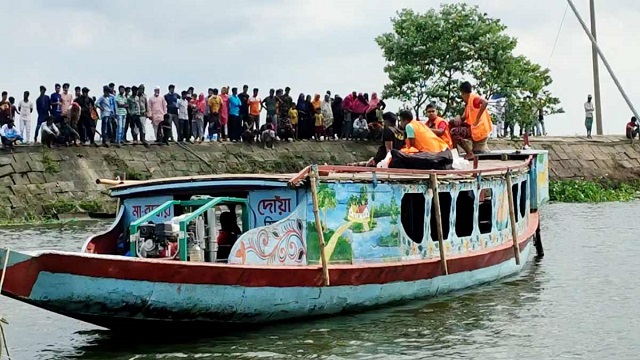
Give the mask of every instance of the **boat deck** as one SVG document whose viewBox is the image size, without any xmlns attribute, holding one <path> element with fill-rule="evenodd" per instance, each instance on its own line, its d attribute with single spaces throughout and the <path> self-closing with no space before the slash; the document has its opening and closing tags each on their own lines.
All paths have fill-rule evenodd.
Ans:
<svg viewBox="0 0 640 360">
<path fill-rule="evenodd" d="M 522 160 L 481 159 L 477 163 L 477 168 L 462 170 L 430 170 L 392 169 L 382 169 L 366 167 L 319 165 L 318 171 L 320 179 L 326 181 L 340 181 L 371 182 L 374 172 L 377 180 L 402 181 L 415 181 L 436 173 L 440 179 L 445 181 L 468 180 L 475 178 L 479 173 L 483 176 L 498 176 L 508 171 L 520 171 L 529 167 L 530 159 Z M 244 181 L 260 181 L 293 186 L 300 185 L 309 174 L 310 166 L 295 174 L 290 173 L 272 174 L 215 174 L 155 179 L 143 181 L 131 181 L 97 180 L 99 184 L 114 185 L 112 189 L 117 191 L 126 189 L 159 185 L 207 182 L 236 181 L 240 183 Z"/>
<path fill-rule="evenodd" d="M 327 181 L 371 181 L 374 172 L 377 180 L 408 181 L 424 179 L 431 174 L 437 174 L 440 180 L 468 180 L 476 178 L 479 172 L 484 176 L 498 176 L 504 174 L 509 168 L 513 171 L 518 171 L 526 167 L 524 160 L 500 160 L 489 159 L 478 161 L 478 166 L 474 169 L 439 171 L 413 170 L 407 169 L 383 169 L 356 167 L 340 166 L 329 166 L 319 167 L 320 179 Z"/>
</svg>

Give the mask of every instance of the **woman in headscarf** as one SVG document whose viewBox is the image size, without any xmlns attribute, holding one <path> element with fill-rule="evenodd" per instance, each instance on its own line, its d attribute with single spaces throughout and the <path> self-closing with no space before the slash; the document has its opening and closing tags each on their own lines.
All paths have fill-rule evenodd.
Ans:
<svg viewBox="0 0 640 360">
<path fill-rule="evenodd" d="M 220 129 L 221 137 L 220 141 L 224 140 L 227 141 L 228 139 L 227 134 L 227 130 L 226 132 L 229 116 L 229 102 L 228 87 L 223 87 L 221 91 L 221 95 L 220 96 L 222 100 L 222 105 L 220 109 Z"/>
<path fill-rule="evenodd" d="M 361 115 L 365 116 L 368 108 L 369 106 L 368 102 L 366 101 L 362 93 L 360 93 L 355 97 L 354 98 L 351 106 L 352 108 L 352 118 L 354 121 Z"/>
<path fill-rule="evenodd" d="M 306 119 L 306 126 L 304 129 L 304 139 L 309 140 L 313 138 L 315 131 L 315 108 L 312 101 L 311 95 L 307 95 L 305 99 L 306 108 L 308 113 L 305 115 Z"/>
<path fill-rule="evenodd" d="M 332 109 L 331 99 L 329 94 L 326 94 L 321 104 L 321 112 L 323 116 L 325 134 L 325 138 L 329 140 L 333 140 L 333 133 L 334 135 L 333 129 L 334 117 Z"/>
<path fill-rule="evenodd" d="M 319 94 L 315 94 L 313 101 L 311 103 L 313 107 L 314 113 L 315 113 L 321 108 L 321 104 L 322 102 Z"/>
<path fill-rule="evenodd" d="M 194 141 L 200 142 L 200 143 L 204 141 L 204 115 L 206 111 L 207 105 L 204 94 L 200 93 L 197 99 L 194 104 L 193 110 L 193 115 L 192 134 L 194 138 Z"/>
<path fill-rule="evenodd" d="M 301 140 L 307 140 L 306 134 L 306 130 L 308 119 L 308 112 L 307 105 L 305 99 L 305 94 L 301 93 L 298 98 L 296 106 L 296 110 L 298 111 L 298 119 L 297 138 Z"/>
<path fill-rule="evenodd" d="M 368 123 L 376 122 L 380 120 L 380 117 L 378 113 L 384 111 L 386 107 L 386 103 L 378 97 L 377 93 L 373 92 L 371 96 L 368 107 L 366 111 L 366 118 Z"/>
</svg>

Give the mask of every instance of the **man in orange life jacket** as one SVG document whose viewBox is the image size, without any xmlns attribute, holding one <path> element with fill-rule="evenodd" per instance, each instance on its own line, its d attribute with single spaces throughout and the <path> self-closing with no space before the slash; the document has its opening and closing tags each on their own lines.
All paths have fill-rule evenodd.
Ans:
<svg viewBox="0 0 640 360">
<path fill-rule="evenodd" d="M 440 138 L 428 127 L 419 121 L 414 119 L 410 110 L 402 110 L 399 115 L 401 123 L 405 130 L 406 134 L 406 145 L 401 151 L 405 153 L 410 154 L 421 152 L 438 153 L 449 150 L 447 143 Z"/>
<path fill-rule="evenodd" d="M 453 144 L 450 133 L 449 129 L 449 125 L 447 121 L 440 117 L 437 112 L 435 105 L 429 104 L 426 109 L 427 121 L 427 126 L 439 137 L 449 146 L 449 149 L 453 149 Z"/>
<path fill-rule="evenodd" d="M 462 97 L 466 104 L 464 113 L 460 120 L 456 119 L 450 129 L 451 135 L 454 142 L 454 146 L 460 145 L 466 152 L 465 159 L 471 159 L 476 154 L 487 150 L 487 141 L 492 130 L 492 124 L 489 112 L 487 110 L 488 104 L 487 100 L 472 92 L 472 85 L 468 82 L 463 82 L 460 87 Z M 472 146 L 466 141 L 471 140 Z"/>
</svg>

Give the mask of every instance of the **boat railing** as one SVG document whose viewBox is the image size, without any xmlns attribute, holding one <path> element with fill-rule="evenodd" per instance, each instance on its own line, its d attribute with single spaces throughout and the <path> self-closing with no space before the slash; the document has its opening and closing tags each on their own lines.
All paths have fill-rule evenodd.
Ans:
<svg viewBox="0 0 640 360">
<path fill-rule="evenodd" d="M 476 176 L 489 173 L 504 173 L 504 174 L 526 168 L 530 166 L 533 159 L 533 155 L 529 155 L 526 160 L 519 163 L 501 167 L 479 168 L 464 170 L 422 170 L 391 168 L 384 168 L 353 166 L 325 165 L 318 165 L 317 170 L 320 176 L 331 172 L 338 173 L 367 173 L 393 175 L 437 175 L 441 176 L 452 175 L 465 176 L 463 175 Z M 290 186 L 296 186 L 302 181 L 307 178 L 311 170 L 311 166 L 307 166 L 288 181 Z"/>
</svg>

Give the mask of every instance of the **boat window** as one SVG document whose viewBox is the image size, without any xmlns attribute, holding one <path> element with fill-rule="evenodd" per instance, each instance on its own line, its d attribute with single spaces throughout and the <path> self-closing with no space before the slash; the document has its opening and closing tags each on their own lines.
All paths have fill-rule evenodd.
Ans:
<svg viewBox="0 0 640 360">
<path fill-rule="evenodd" d="M 404 230 L 411 240 L 417 243 L 422 243 L 424 235 L 425 212 L 426 202 L 424 194 L 420 193 L 408 193 L 403 195 L 401 202 L 401 222 Z"/>
<path fill-rule="evenodd" d="M 455 229 L 457 237 L 467 237 L 472 235 L 474 227 L 475 196 L 473 191 L 460 191 L 456 200 Z"/>
<path fill-rule="evenodd" d="M 440 204 L 441 212 L 442 223 L 443 239 L 445 240 L 449 238 L 450 226 L 450 215 L 451 211 L 452 199 L 450 192 L 440 192 L 438 195 Z M 432 199 L 431 213 L 430 220 L 430 233 L 432 241 L 438 242 L 437 227 L 436 221 L 435 206 Z"/>
<path fill-rule="evenodd" d="M 519 183 L 518 185 L 517 183 L 512 185 L 513 205 L 515 213 L 516 221 L 517 222 L 520 220 L 519 211 L 518 212 L 519 206 L 519 198 L 520 200 L 519 193 Z"/>
<path fill-rule="evenodd" d="M 479 230 L 481 234 L 486 234 L 491 233 L 493 226 L 493 193 L 492 189 L 484 189 L 479 192 L 479 209 L 478 220 Z"/>
<path fill-rule="evenodd" d="M 216 226 L 218 235 L 217 239 L 218 251 L 216 255 L 216 262 L 226 262 L 229 257 L 231 249 L 242 233 L 242 208 L 233 204 L 216 207 L 217 220 L 218 219 Z"/>
<path fill-rule="evenodd" d="M 526 214 L 527 189 L 528 181 L 526 180 L 521 183 L 520 194 L 520 207 L 519 209 L 521 218 L 525 218 Z"/>
</svg>

